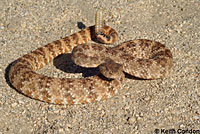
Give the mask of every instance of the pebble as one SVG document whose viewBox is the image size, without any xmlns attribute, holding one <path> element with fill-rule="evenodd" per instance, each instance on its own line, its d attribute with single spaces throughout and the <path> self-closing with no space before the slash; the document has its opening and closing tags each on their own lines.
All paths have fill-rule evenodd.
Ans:
<svg viewBox="0 0 200 134">
<path fill-rule="evenodd" d="M 131 116 L 128 120 L 129 123 L 132 124 L 136 123 L 137 120 L 136 119 L 134 116 Z"/>
<path fill-rule="evenodd" d="M 49 113 L 47 116 L 48 121 L 51 122 L 55 120 L 57 120 L 62 117 L 58 116 L 60 115 Z"/>
</svg>

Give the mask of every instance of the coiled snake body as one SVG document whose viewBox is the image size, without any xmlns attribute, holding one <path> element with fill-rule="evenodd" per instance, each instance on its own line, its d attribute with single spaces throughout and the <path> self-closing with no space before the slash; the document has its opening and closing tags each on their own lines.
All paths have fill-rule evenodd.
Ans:
<svg viewBox="0 0 200 134">
<path fill-rule="evenodd" d="M 104 46 L 101 44 L 84 44 L 91 40 L 97 40 L 97 41 L 110 44 L 117 40 L 117 35 L 116 31 L 108 26 L 104 26 L 96 30 L 94 25 L 78 32 L 66 37 L 48 44 L 29 53 L 18 59 L 11 67 L 9 74 L 9 78 L 12 85 L 20 92 L 28 97 L 50 103 L 59 104 L 68 104 L 66 105 L 75 104 L 90 103 L 106 99 L 117 93 L 122 87 L 122 83 L 125 77 L 124 72 L 137 77 L 145 79 L 152 79 L 161 78 L 169 74 L 172 64 L 172 54 L 165 46 L 158 42 L 143 39 L 127 41 L 118 46 L 112 48 Z M 48 77 L 35 72 L 54 59 L 58 55 L 71 52 L 72 50 L 72 59 L 77 65 L 88 67 L 98 67 L 99 69 L 100 75 L 84 78 L 75 79 L 69 78 L 58 78 Z"/>
</svg>

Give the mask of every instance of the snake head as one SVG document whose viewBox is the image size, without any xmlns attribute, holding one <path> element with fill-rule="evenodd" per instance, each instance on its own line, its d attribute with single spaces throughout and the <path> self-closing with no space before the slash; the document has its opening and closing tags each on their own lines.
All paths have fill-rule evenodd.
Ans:
<svg viewBox="0 0 200 134">
<path fill-rule="evenodd" d="M 123 75 L 124 75 L 123 71 L 123 67 L 122 65 L 115 62 L 111 59 L 106 59 L 104 63 L 103 63 L 98 66 L 99 68 L 100 73 L 106 77 L 106 78 L 117 79 Z"/>
</svg>

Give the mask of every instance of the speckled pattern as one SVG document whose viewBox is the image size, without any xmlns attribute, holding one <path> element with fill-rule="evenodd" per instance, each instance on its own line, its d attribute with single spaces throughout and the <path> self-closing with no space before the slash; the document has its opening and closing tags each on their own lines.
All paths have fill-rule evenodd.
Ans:
<svg viewBox="0 0 200 134">
<path fill-rule="evenodd" d="M 91 103 L 109 98 L 118 92 L 122 87 L 122 83 L 124 79 L 124 74 L 121 66 L 113 61 L 111 60 L 106 63 L 102 63 L 99 67 L 100 72 L 97 74 L 109 74 L 107 79 L 112 78 L 117 75 L 113 80 L 109 80 L 103 79 L 99 76 L 95 76 L 87 78 L 60 78 L 50 77 L 36 73 L 36 71 L 40 69 L 45 65 L 52 61 L 56 56 L 66 53 L 70 53 L 75 46 L 83 45 L 94 38 L 95 38 L 95 34 L 105 43 L 112 43 L 111 40 L 116 40 L 117 36 L 116 31 L 108 26 L 101 27 L 107 32 L 101 36 L 95 32 L 95 26 L 92 26 L 71 35 L 55 41 L 37 49 L 21 57 L 14 62 L 11 66 L 9 73 L 9 80 L 13 87 L 19 92 L 31 98 L 42 101 L 54 104 L 63 104 L 65 105 Z M 109 37 L 108 41 L 104 39 L 105 35 Z M 91 53 L 94 53 L 91 48 Z"/>
<path fill-rule="evenodd" d="M 153 79 L 164 78 L 164 77 L 169 75 L 172 67 L 173 65 L 173 60 L 171 51 L 165 47 L 165 45 L 155 41 L 144 39 L 139 39 L 135 40 L 132 40 L 124 42 L 120 44 L 115 47 L 106 47 L 105 45 L 99 44 L 91 44 L 79 45 L 74 48 L 72 52 L 72 61 L 78 65 L 86 67 L 96 67 L 105 62 L 109 59 L 123 66 L 123 71 L 132 76 L 143 79 Z M 109 74 L 105 76 L 109 78 L 110 78 Z M 100 73 L 105 74 L 104 70 Z M 119 77 L 121 76 L 120 74 Z"/>
<path fill-rule="evenodd" d="M 54 104 L 63 104 L 65 105 L 91 103 L 109 98 L 118 92 L 122 87 L 122 83 L 124 80 L 124 75 L 123 71 L 133 76 L 143 79 L 157 79 L 169 75 L 172 67 L 172 54 L 165 46 L 158 42 L 144 39 L 133 40 L 125 42 L 115 47 L 110 48 L 100 44 L 85 44 L 93 38 L 95 38 L 95 34 L 105 43 L 113 39 L 116 40 L 117 34 L 115 30 L 107 26 L 104 26 L 103 30 L 105 34 L 99 34 L 94 31 L 98 30 L 93 30 L 95 26 L 92 26 L 66 37 L 48 44 L 29 53 L 16 60 L 11 66 L 9 73 L 9 80 L 16 90 L 25 95 L 31 98 L 42 101 Z M 68 79 L 51 77 L 35 73 L 45 65 L 52 61 L 56 57 L 64 53 L 70 53 L 72 50 L 72 60 L 78 65 L 86 67 L 98 67 L 99 71 L 98 75 L 103 75 L 106 79 L 99 76 L 95 76 L 87 78 L 66 78 Z M 107 39 L 103 37 L 107 35 Z"/>
<path fill-rule="evenodd" d="M 157 0 L 153 1 L 139 0 L 103 0 L 99 1 L 89 0 L 85 1 L 77 0 L 60 1 L 54 0 L 49 1 L 41 0 L 12 0 L 8 2 L 7 0 L 0 0 L 0 45 L 1 46 L 0 57 L 0 133 L 5 134 L 49 133 L 60 134 L 72 133 L 93 134 L 108 134 L 112 133 L 125 134 L 129 133 L 148 134 L 153 133 L 156 128 L 160 130 L 163 129 L 167 130 L 172 129 L 179 130 L 198 130 L 200 125 L 200 58 L 199 48 L 200 37 L 199 23 L 200 17 L 200 4 L 199 0 L 171 0 L 163 1 Z M 155 40 L 164 44 L 172 51 L 173 57 L 173 69 L 171 75 L 167 78 L 155 80 L 139 80 L 126 76 L 122 90 L 118 94 L 111 98 L 101 102 L 81 105 L 63 106 L 49 104 L 31 99 L 17 92 L 9 85 L 8 76 L 9 64 L 27 53 L 48 43 L 80 31 L 81 22 L 88 26 L 93 25 L 95 12 L 98 7 L 102 7 L 105 14 L 104 18 L 107 24 L 117 30 L 119 37 L 119 41 L 115 44 L 119 44 L 125 41 L 137 39 L 146 39 Z M 48 65 L 36 72 L 50 77 L 65 78 L 80 78 L 93 72 L 93 69 L 85 69 L 74 64 L 70 59 L 70 55 L 64 54 L 56 58 Z"/>
</svg>

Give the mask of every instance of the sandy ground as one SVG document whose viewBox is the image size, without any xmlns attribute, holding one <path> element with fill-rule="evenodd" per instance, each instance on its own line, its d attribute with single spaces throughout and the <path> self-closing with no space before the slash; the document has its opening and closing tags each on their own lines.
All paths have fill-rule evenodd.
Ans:
<svg viewBox="0 0 200 134">
<path fill-rule="evenodd" d="M 48 133 L 63 134 L 67 133 L 74 134 L 135 134 L 133 133 L 145 134 L 165 132 L 200 132 L 200 33 L 200 0 L 113 0 L 106 1 L 88 0 L 84 1 L 80 0 L 44 0 L 0 0 L 0 101 L 0 134 L 27 134 L 31 133 L 40 134 L 50 134 Z M 139 38 L 144 38 L 159 41 L 169 47 L 173 53 L 174 59 L 174 66 L 170 76 L 161 80 L 136 80 L 127 78 L 123 89 L 114 97 L 105 101 L 86 105 L 58 106 L 45 103 L 28 98 L 17 92 L 8 84 L 7 75 L 9 68 L 9 64 L 23 55 L 35 49 L 48 43 L 71 34 L 80 30 L 77 25 L 78 21 L 88 26 L 94 24 L 94 16 L 97 8 L 102 8 L 104 10 L 106 23 L 114 28 L 118 31 L 120 37 L 118 43 L 128 40 Z M 51 63 L 39 72 L 50 76 L 61 77 L 81 77 L 82 74 L 66 73 Z M 70 68 L 71 64 L 61 58 L 59 59 Z"/>
</svg>

